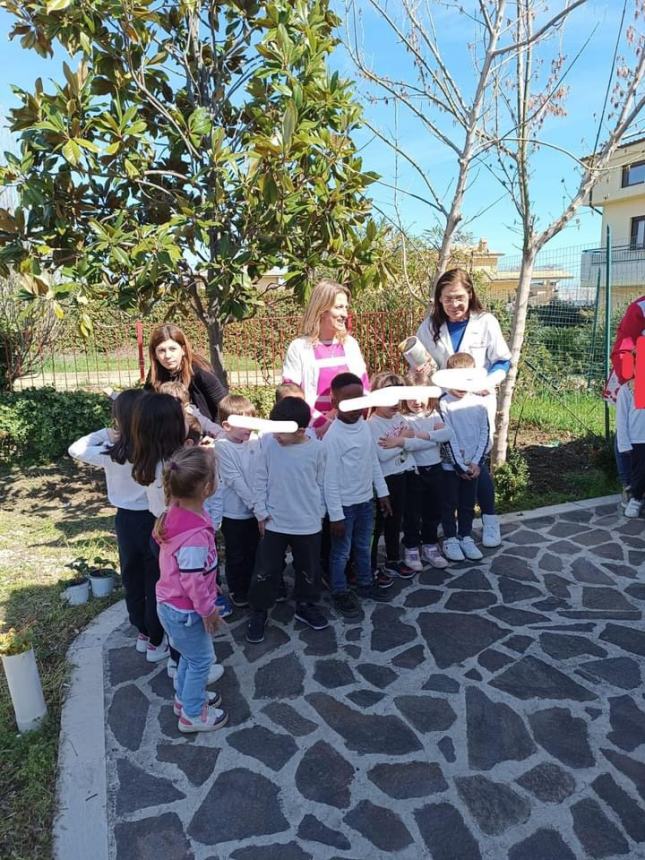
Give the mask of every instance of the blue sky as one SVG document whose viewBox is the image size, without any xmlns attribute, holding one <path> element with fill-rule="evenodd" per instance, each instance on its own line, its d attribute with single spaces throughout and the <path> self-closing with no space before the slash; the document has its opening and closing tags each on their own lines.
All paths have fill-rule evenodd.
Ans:
<svg viewBox="0 0 645 860">
<path fill-rule="evenodd" d="M 567 116 L 547 121 L 545 139 L 580 156 L 592 151 L 596 130 L 594 115 L 601 111 L 622 4 L 614 0 L 593 0 L 565 31 L 562 50 L 571 57 L 598 24 L 590 43 L 568 78 L 571 93 L 566 104 Z M 487 209 L 467 228 L 476 238 L 485 237 L 493 249 L 512 255 L 516 254 L 519 241 L 513 208 L 500 186 L 484 169 L 476 174 L 464 208 L 468 217 Z M 31 88 L 36 77 L 61 78 L 62 54 L 51 60 L 44 60 L 8 38 L 12 17 L 0 9 L 0 111 L 3 115 L 15 103 L 10 84 Z M 532 188 L 536 211 L 542 224 L 561 211 L 565 190 L 573 191 L 577 184 L 572 162 L 553 150 L 543 150 L 537 159 Z M 440 145 L 430 139 L 420 126 L 399 113 L 399 134 L 406 146 L 445 194 L 449 191 L 454 174 L 454 162 Z M 443 11 L 436 22 L 443 53 L 466 93 L 472 85 L 472 63 L 464 43 L 473 35 L 465 17 L 456 29 L 454 14 Z M 386 27 L 376 16 L 368 14 L 365 19 L 363 49 L 367 60 L 382 70 L 402 76 L 409 75 L 407 61 Z M 550 243 L 549 250 L 584 244 L 588 246 L 598 243 L 600 236 L 600 217 L 583 207 L 572 224 Z M 385 183 L 394 183 L 394 160 L 390 148 L 367 132 L 360 135 L 365 167 L 381 174 Z M 408 229 L 420 233 L 436 224 L 430 208 L 403 194 L 399 198 L 401 217 Z M 365 112 L 374 124 L 388 134 L 394 127 L 393 108 L 368 104 Z M 380 208 L 392 216 L 392 192 L 385 185 L 373 186 L 372 195 Z M 356 73 L 347 54 L 341 49 L 334 58 L 334 63 L 343 73 L 355 79 Z M 399 173 L 400 187 L 419 192 L 419 181 L 401 164 Z"/>
</svg>

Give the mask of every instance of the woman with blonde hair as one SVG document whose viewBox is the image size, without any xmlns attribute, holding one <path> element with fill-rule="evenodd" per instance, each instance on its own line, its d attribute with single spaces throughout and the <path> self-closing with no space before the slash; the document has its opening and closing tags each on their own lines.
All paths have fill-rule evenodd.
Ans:
<svg viewBox="0 0 645 860">
<path fill-rule="evenodd" d="M 287 351 L 282 373 L 283 382 L 295 383 L 303 389 L 305 398 L 312 411 L 312 424 L 321 439 L 336 415 L 331 403 L 331 382 L 336 375 L 346 372 L 354 373 L 362 380 L 365 391 L 369 391 L 369 377 L 359 345 L 347 330 L 348 307 L 350 294 L 347 288 L 333 280 L 323 279 L 315 286 L 303 315 L 300 336 L 291 343 Z"/>
</svg>

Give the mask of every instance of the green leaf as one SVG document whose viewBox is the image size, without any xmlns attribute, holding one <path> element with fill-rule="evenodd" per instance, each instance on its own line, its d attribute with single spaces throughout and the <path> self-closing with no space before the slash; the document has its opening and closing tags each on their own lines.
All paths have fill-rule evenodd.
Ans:
<svg viewBox="0 0 645 860">
<path fill-rule="evenodd" d="M 76 143 L 81 147 L 91 152 L 96 154 L 100 153 L 99 148 L 94 142 L 83 139 L 77 138 Z"/>
<path fill-rule="evenodd" d="M 47 0 L 46 7 L 47 14 L 51 14 L 53 12 L 61 11 L 65 9 L 71 5 L 72 0 Z"/>
<path fill-rule="evenodd" d="M 72 166 L 76 166 L 80 160 L 81 154 L 81 150 L 75 139 L 69 139 L 62 149 L 62 155 Z"/>
<path fill-rule="evenodd" d="M 292 99 L 287 105 L 283 118 L 282 129 L 282 135 L 285 147 L 288 148 L 292 138 L 298 119 L 298 112 L 295 103 Z"/>
</svg>

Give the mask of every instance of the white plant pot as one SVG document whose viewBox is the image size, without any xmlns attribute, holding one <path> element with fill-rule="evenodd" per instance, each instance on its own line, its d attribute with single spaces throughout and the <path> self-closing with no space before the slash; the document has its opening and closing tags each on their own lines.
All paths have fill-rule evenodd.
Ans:
<svg viewBox="0 0 645 860">
<path fill-rule="evenodd" d="M 62 598 L 67 601 L 69 605 L 80 605 L 88 602 L 90 586 L 89 581 L 86 581 L 80 584 L 67 587 L 62 594 Z"/>
<path fill-rule="evenodd" d="M 114 585 L 114 575 L 106 577 L 95 576 L 89 575 L 92 591 L 93 598 L 103 598 L 108 596 L 112 593 Z"/>
<path fill-rule="evenodd" d="M 2 656 L 2 661 L 11 697 L 18 729 L 21 733 L 39 729 L 47 713 L 47 709 L 43 695 L 41 683 L 33 649 L 16 655 Z"/>
<path fill-rule="evenodd" d="M 418 337 L 412 336 L 399 344 L 399 349 L 410 367 L 414 370 L 424 365 L 430 356 Z"/>
</svg>

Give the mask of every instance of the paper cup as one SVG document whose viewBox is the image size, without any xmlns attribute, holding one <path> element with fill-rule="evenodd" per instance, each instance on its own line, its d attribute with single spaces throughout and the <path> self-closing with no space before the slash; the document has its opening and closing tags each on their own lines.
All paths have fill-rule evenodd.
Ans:
<svg viewBox="0 0 645 860">
<path fill-rule="evenodd" d="M 429 354 L 419 339 L 415 336 L 411 336 L 399 344 L 399 350 L 403 355 L 410 367 L 415 370 L 423 366 L 429 358 Z"/>
</svg>

